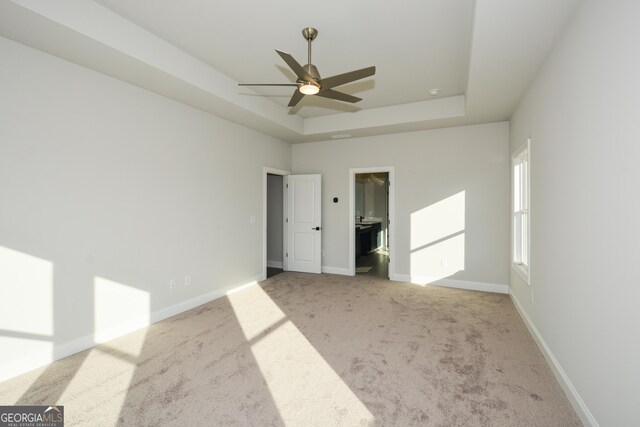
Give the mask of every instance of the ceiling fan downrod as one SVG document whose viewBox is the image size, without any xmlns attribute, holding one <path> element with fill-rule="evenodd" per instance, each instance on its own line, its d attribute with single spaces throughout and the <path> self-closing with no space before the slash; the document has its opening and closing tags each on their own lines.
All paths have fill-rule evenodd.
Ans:
<svg viewBox="0 0 640 427">
<path fill-rule="evenodd" d="M 303 37 L 308 41 L 308 64 L 311 64 L 311 42 L 316 38 L 318 34 L 318 30 L 315 30 L 317 29 L 311 27 L 307 27 L 302 30 Z"/>
<path fill-rule="evenodd" d="M 320 87 L 318 83 L 321 78 L 317 68 L 312 64 L 312 41 L 316 38 L 318 34 L 318 30 L 311 27 L 307 27 L 302 30 L 303 37 L 307 40 L 308 44 L 308 62 L 303 68 L 314 81 L 299 80 L 299 81 L 308 85 L 312 85 L 318 87 Z M 313 95 L 318 92 L 313 91 Z"/>
</svg>

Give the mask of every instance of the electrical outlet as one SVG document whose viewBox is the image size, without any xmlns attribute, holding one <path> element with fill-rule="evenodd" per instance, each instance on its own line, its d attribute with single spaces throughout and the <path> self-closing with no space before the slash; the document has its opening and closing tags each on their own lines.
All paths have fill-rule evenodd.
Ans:
<svg viewBox="0 0 640 427">
<path fill-rule="evenodd" d="M 191 276 L 189 275 L 185 275 L 184 280 L 184 285 L 186 286 L 190 286 L 191 284 Z"/>
<path fill-rule="evenodd" d="M 175 279 L 171 279 L 169 283 L 169 288 L 170 290 L 174 290 L 176 287 L 176 281 Z"/>
</svg>

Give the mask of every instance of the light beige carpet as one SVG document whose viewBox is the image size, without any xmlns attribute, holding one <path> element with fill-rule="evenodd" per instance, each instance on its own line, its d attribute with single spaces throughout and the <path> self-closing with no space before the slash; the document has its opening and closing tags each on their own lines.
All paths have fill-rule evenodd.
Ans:
<svg viewBox="0 0 640 427">
<path fill-rule="evenodd" d="M 363 276 L 352 277 L 282 273 L 262 283 L 110 342 L 0 384 L 0 404 L 64 404 L 67 425 L 179 425 L 406 426 L 413 425 L 446 426 L 580 426 L 579 421 L 509 299 L 504 295 L 404 284 Z"/>
</svg>

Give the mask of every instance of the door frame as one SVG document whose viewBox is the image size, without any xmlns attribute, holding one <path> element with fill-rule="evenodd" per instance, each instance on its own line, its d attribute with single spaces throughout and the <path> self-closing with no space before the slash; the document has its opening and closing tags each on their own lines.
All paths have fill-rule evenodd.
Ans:
<svg viewBox="0 0 640 427">
<path fill-rule="evenodd" d="M 389 222 L 388 226 L 389 240 L 389 257 L 390 259 L 388 271 L 389 279 L 393 280 L 395 276 L 396 244 L 396 240 L 395 197 L 395 172 L 393 166 L 386 166 L 382 167 L 350 168 L 349 171 L 349 264 L 349 274 L 355 277 L 355 178 L 356 174 L 381 172 L 389 174 L 389 189 L 388 208 Z"/>
<path fill-rule="evenodd" d="M 291 174 L 292 172 L 264 166 L 263 169 L 263 205 L 262 209 L 263 215 L 262 225 L 263 223 L 262 238 L 262 268 L 261 281 L 267 279 L 267 179 L 267 175 L 271 174 L 273 175 L 286 176 Z M 287 269 L 285 253 L 286 253 L 287 243 L 286 239 L 287 237 L 287 233 L 286 224 L 284 224 L 284 218 L 286 217 L 287 207 L 287 199 L 285 191 L 284 180 L 283 178 L 283 258 L 283 270 Z"/>
</svg>

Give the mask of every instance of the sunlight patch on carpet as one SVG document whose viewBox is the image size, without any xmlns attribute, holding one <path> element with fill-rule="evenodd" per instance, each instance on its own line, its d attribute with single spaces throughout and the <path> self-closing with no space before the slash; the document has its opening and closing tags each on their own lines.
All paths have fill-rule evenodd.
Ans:
<svg viewBox="0 0 640 427">
<path fill-rule="evenodd" d="M 90 395 L 96 403 L 91 415 L 94 419 L 98 419 L 101 425 L 117 425 L 120 413 L 126 401 L 131 382 L 136 369 L 136 358 L 124 349 L 142 349 L 146 338 L 147 329 L 142 329 L 110 343 L 93 348 L 71 380 L 61 396 L 58 402 L 76 402 Z M 69 403 L 69 408 L 65 412 L 66 421 L 71 425 L 82 425 L 89 421 L 83 419 L 84 414 L 73 410 L 73 405 Z M 103 390 L 122 390 L 122 392 L 114 395 Z M 108 401 L 107 405 L 100 406 L 100 402 Z"/>
<path fill-rule="evenodd" d="M 374 417 L 351 390 L 291 321 L 259 286 L 255 286 L 228 296 L 236 317 L 251 348 L 254 357 L 282 419 L 286 424 L 296 425 L 305 421 L 321 419 L 329 424 L 369 425 L 374 423 Z"/>
</svg>

